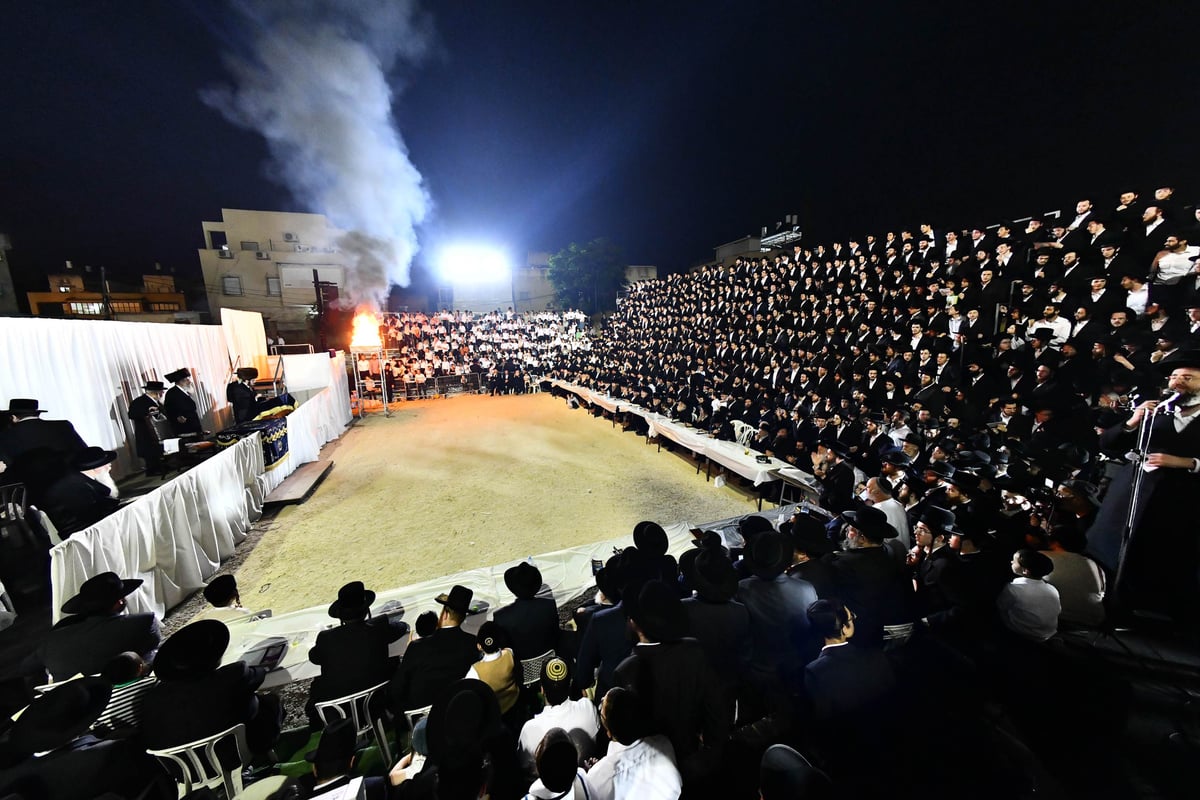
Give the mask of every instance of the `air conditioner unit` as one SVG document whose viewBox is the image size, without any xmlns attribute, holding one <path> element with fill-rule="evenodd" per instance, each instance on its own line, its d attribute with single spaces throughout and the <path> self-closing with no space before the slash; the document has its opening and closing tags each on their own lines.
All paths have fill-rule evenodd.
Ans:
<svg viewBox="0 0 1200 800">
<path fill-rule="evenodd" d="M 297 244 L 295 250 L 299 253 L 306 253 L 311 251 L 311 247 Z"/>
<path fill-rule="evenodd" d="M 285 232 L 284 235 L 284 241 L 289 242 L 294 242 L 298 241 L 297 235 L 293 233 Z"/>
<path fill-rule="evenodd" d="M 256 259 L 261 260 L 270 260 L 270 253 L 266 251 L 256 251 Z"/>
</svg>

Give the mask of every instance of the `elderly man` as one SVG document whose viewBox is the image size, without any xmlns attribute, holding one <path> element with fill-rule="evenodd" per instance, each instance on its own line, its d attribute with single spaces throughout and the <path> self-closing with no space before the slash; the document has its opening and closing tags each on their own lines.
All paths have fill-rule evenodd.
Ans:
<svg viewBox="0 0 1200 800">
<path fill-rule="evenodd" d="M 403 711 L 431 705 L 443 691 L 463 677 L 479 657 L 476 637 L 462 630 L 461 626 L 470 609 L 473 591 L 465 587 L 456 585 L 446 594 L 439 595 L 436 600 L 442 607 L 437 629 L 432 635 L 411 643 L 388 687 L 391 707 L 399 722 L 404 719 Z"/>
<path fill-rule="evenodd" d="M 56 477 L 48 478 L 45 487 L 37 487 L 33 493 L 33 499 L 50 518 L 62 537 L 89 527 L 110 514 L 117 509 L 119 491 L 110 473 L 112 463 L 116 458 L 116 452 L 98 447 L 88 447 L 76 454 L 56 471 Z"/>
<path fill-rule="evenodd" d="M 1177 395 L 1165 413 L 1156 399 L 1141 403 L 1127 420 L 1107 429 L 1101 437 L 1101 448 L 1107 452 L 1126 452 L 1136 441 L 1144 419 L 1151 414 L 1144 466 L 1130 464 L 1114 479 L 1094 523 L 1088 531 L 1088 554 L 1117 575 L 1113 592 L 1122 608 L 1164 611 L 1186 625 L 1200 620 L 1200 589 L 1197 578 L 1198 563 L 1192 500 L 1200 490 L 1200 427 L 1195 421 L 1200 413 L 1200 350 L 1182 351 L 1159 363 L 1158 368 L 1168 376 L 1167 389 Z M 1125 529 L 1135 470 L 1143 470 L 1131 531 L 1126 535 Z"/>
<path fill-rule="evenodd" d="M 6 412 L 10 417 L 12 424 L 0 431 L 0 462 L 5 466 L 3 483 L 28 482 L 29 476 L 38 474 L 43 462 L 62 463 L 87 446 L 68 420 L 43 420 L 40 415 L 46 412 L 35 398 L 12 398 Z"/>
<path fill-rule="evenodd" d="M 204 433 L 193 392 L 194 388 L 190 372 L 186 367 L 165 374 L 166 379 L 174 385 L 166 392 L 163 408 L 176 436 L 195 435 Z"/>
<path fill-rule="evenodd" d="M 884 547 L 884 542 L 898 535 L 884 512 L 866 505 L 860 505 L 842 515 L 845 520 L 845 549 L 827 557 L 834 571 L 838 593 L 858 618 L 858 644 L 877 646 L 885 641 L 894 646 L 903 643 L 911 633 L 913 617 L 913 586 L 906 566 Z"/>
<path fill-rule="evenodd" d="M 134 427 L 136 450 L 137 455 L 144 460 L 146 475 L 156 475 L 162 472 L 162 446 L 158 435 L 153 426 L 153 418 L 159 415 L 165 391 L 165 385 L 156 379 L 144 382 L 143 393 L 131 401 L 128 412 L 128 416 Z"/>
</svg>

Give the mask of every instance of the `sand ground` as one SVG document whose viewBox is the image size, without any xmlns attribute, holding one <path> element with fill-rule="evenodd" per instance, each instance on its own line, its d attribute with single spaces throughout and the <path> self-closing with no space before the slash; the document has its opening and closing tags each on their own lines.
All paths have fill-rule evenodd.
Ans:
<svg viewBox="0 0 1200 800">
<path fill-rule="evenodd" d="M 756 508 L 751 497 L 731 484 L 719 489 L 705 480 L 688 458 L 648 445 L 645 439 L 546 394 L 493 397 L 472 395 L 404 403 L 390 417 L 370 416 L 346 432 L 329 450 L 336 465 L 307 502 L 280 510 L 236 571 L 244 603 L 282 613 L 331 601 L 342 584 L 359 578 L 375 589 L 394 588 L 465 569 L 497 564 L 544 552 L 624 535 L 640 520 L 701 523 L 748 513 Z"/>
</svg>

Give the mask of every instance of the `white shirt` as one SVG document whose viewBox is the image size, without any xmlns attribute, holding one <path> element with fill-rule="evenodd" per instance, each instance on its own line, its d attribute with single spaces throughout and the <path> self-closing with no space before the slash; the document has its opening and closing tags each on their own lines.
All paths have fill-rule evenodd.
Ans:
<svg viewBox="0 0 1200 800">
<path fill-rule="evenodd" d="M 997 607 L 1002 623 L 1013 632 L 1036 641 L 1045 641 L 1057 633 L 1057 623 L 1061 608 L 1060 596 L 1057 589 L 1045 580 L 1017 577 L 1004 587 L 997 599 Z"/>
<path fill-rule="evenodd" d="M 1200 253 L 1200 247 L 1194 246 L 1187 246 L 1182 253 L 1169 253 L 1161 257 L 1158 262 L 1158 272 L 1154 278 L 1154 283 L 1171 285 L 1178 282 L 1189 273 L 1194 265 L 1190 258 Z"/>
<path fill-rule="evenodd" d="M 1142 289 L 1132 290 L 1128 292 L 1126 303 L 1126 307 L 1134 310 L 1139 317 L 1144 315 L 1146 306 L 1148 302 L 1148 296 L 1149 290 L 1148 286 L 1143 285 Z"/>
<path fill-rule="evenodd" d="M 560 798 L 564 800 L 590 800 L 597 795 L 586 774 L 580 768 L 577 772 L 571 789 L 565 794 L 547 789 L 543 784 L 540 778 L 533 783 L 525 796 L 526 800 L 556 800 Z"/>
<path fill-rule="evenodd" d="M 1053 561 L 1054 571 L 1045 579 L 1059 591 L 1061 605 L 1060 620 L 1098 627 L 1106 618 L 1103 603 L 1105 592 L 1105 580 L 1103 572 L 1093 560 L 1079 553 L 1048 551 L 1046 555 Z"/>
<path fill-rule="evenodd" d="M 588 698 L 584 697 L 577 700 L 568 700 L 557 705 L 548 706 L 524 724 L 520 731 L 518 755 L 523 767 L 532 773 L 535 769 L 534 756 L 537 746 L 548 731 L 554 728 L 560 728 L 568 732 L 579 731 L 594 740 L 600 729 L 600 719 L 595 706 Z"/>
<path fill-rule="evenodd" d="M 903 543 L 906 550 L 911 547 L 911 539 L 907 516 L 904 506 L 893 497 L 874 504 L 875 508 L 884 512 L 888 521 L 899 533 L 898 539 Z"/>
<path fill-rule="evenodd" d="M 610 742 L 606 756 L 598 761 L 587 773 L 594 790 L 596 800 L 678 800 L 682 791 L 682 780 L 676 765 L 673 747 L 665 736 L 656 735 L 637 740 L 627 747 L 615 741 Z"/>
</svg>

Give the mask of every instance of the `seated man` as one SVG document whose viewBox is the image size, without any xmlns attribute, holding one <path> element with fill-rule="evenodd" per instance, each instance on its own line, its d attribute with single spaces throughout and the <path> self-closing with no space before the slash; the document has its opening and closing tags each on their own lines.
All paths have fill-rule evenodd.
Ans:
<svg viewBox="0 0 1200 800">
<path fill-rule="evenodd" d="M 126 607 L 125 598 L 144 582 L 139 579 L 121 579 L 113 572 L 104 572 L 85 581 L 77 594 L 62 605 L 62 612 L 73 616 L 65 617 L 48 633 L 41 645 L 30 658 L 48 671 L 55 681 L 64 680 L 78 674 L 93 675 L 99 673 L 111 658 L 122 652 L 133 651 L 148 661 L 153 658 L 161 639 L 157 618 L 152 614 L 124 614 Z"/>
<path fill-rule="evenodd" d="M 387 681 L 394 673 L 399 659 L 389 655 L 389 647 L 407 633 L 408 627 L 404 622 L 392 623 L 386 618 L 371 619 L 370 606 L 375 601 L 376 593 L 366 589 L 362 581 L 354 581 L 340 588 L 337 599 L 328 609 L 329 616 L 341 621 L 337 627 L 321 631 L 309 653 L 309 660 L 321 667 L 321 675 L 314 680 L 310 689 L 310 699 L 312 703 L 344 697 Z"/>
<path fill-rule="evenodd" d="M 494 620 L 504 631 L 515 656 L 519 660 L 532 659 L 557 648 L 560 630 L 557 605 L 552 597 L 536 597 L 542 585 L 542 576 L 537 567 L 523 560 L 517 565 L 506 570 L 504 576 L 505 585 L 517 598 L 512 604 L 496 610 L 493 616 Z"/>
<path fill-rule="evenodd" d="M 546 706 L 521 728 L 518 744 L 520 761 L 527 773 L 532 774 L 534 766 L 534 755 L 538 744 L 546 733 L 553 728 L 560 728 L 566 731 L 578 750 L 581 761 L 590 757 L 595 749 L 600 726 L 599 716 L 593 703 L 586 697 L 570 700 L 571 670 L 566 660 L 556 657 L 546 661 L 543 665 L 539 685 Z"/>
<path fill-rule="evenodd" d="M 142 725 L 144 744 L 151 749 L 160 749 L 184 744 L 210 736 L 240 723 L 246 725 L 246 741 L 253 755 L 265 754 L 274 746 L 281 729 L 281 707 L 278 697 L 269 694 L 261 696 L 255 693 L 269 670 L 264 666 L 251 667 L 241 660 L 222 666 L 221 661 L 229 642 L 229 628 L 218 620 L 202 620 L 185 626 L 170 637 L 160 649 L 154 664 L 159 683 L 144 695 Z M 230 757 L 231 750 L 221 754 L 224 759 Z"/>
<path fill-rule="evenodd" d="M 439 595 L 436 600 L 442 607 L 437 630 L 431 635 L 411 643 L 388 687 L 388 695 L 391 707 L 399 723 L 403 718 L 404 711 L 431 705 L 443 691 L 465 675 L 468 669 L 479 658 L 476 637 L 462 630 L 461 625 L 468 613 L 473 593 L 470 589 L 456 584 L 448 594 Z"/>
<path fill-rule="evenodd" d="M 510 648 L 501 648 L 499 637 L 502 629 L 493 621 L 488 621 L 481 626 L 477 638 L 477 645 L 481 655 L 480 659 L 470 666 L 465 677 L 484 681 L 495 693 L 502 713 L 504 716 L 515 707 L 520 695 L 521 685 L 521 669 Z"/>
<path fill-rule="evenodd" d="M 193 621 L 201 619 L 217 619 L 227 624 L 248 619 L 255 613 L 249 609 L 242 607 L 236 579 L 232 574 L 223 574 L 214 577 L 204 588 L 203 597 L 211 605 L 195 617 Z"/>
<path fill-rule="evenodd" d="M 119 490 L 110 474 L 111 464 L 116 458 L 116 452 L 92 446 L 86 448 L 60 464 L 53 477 L 47 476 L 45 483 L 34 491 L 32 499 L 49 517 L 62 537 L 87 528 L 117 510 Z"/>
<path fill-rule="evenodd" d="M 1042 552 L 1029 549 L 1023 549 L 1014 553 L 1011 564 L 1012 572 L 1016 577 L 1000 591 L 996 603 L 1001 623 L 1009 630 L 1024 638 L 1040 642 L 1045 641 L 1056 634 L 1061 605 L 1058 590 L 1044 579 L 1054 570 L 1054 562 Z"/>
<path fill-rule="evenodd" d="M 617 686 L 606 693 L 600 708 L 601 721 L 610 739 L 607 754 L 593 765 L 587 774 L 597 800 L 612 800 L 616 798 L 645 798 L 649 800 L 666 800 L 680 797 L 683 783 L 670 740 L 664 735 L 648 735 L 651 728 L 642 699 L 633 691 Z"/>
<path fill-rule="evenodd" d="M 0 758 L 0 795 L 63 800 L 87 800 L 111 792 L 114 796 L 172 800 L 177 796 L 177 789 L 136 739 L 101 740 L 87 733 L 108 705 L 112 686 L 103 678 L 84 678 L 68 682 L 34 700 L 9 730 Z"/>
</svg>

